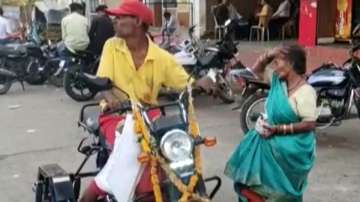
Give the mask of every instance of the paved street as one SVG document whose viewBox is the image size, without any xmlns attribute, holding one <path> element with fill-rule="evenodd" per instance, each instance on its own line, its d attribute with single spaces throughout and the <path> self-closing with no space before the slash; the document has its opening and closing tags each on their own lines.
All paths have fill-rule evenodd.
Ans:
<svg viewBox="0 0 360 202">
<path fill-rule="evenodd" d="M 77 128 L 77 121 L 81 103 L 76 103 L 66 96 L 62 89 L 57 89 L 51 86 L 26 86 L 26 92 L 22 91 L 19 84 L 15 84 L 7 94 L 0 97 L 0 150 L 0 188 L 1 202 L 29 202 L 34 201 L 34 195 L 31 189 L 37 173 L 37 167 L 42 164 L 57 163 L 69 171 L 74 171 L 82 159 L 82 155 L 76 152 L 76 148 L 81 138 L 85 135 L 81 129 Z M 305 195 L 305 202 L 331 202 L 335 201 L 350 202 L 360 201 L 360 127 L 359 120 L 345 121 L 340 127 L 317 132 L 318 143 L 316 164 L 309 177 L 309 187 Z M 236 201 L 236 197 L 232 189 L 232 182 L 222 175 L 227 158 L 243 136 L 239 126 L 239 112 L 231 111 L 232 106 L 223 104 L 219 101 L 204 96 L 197 98 L 196 103 L 197 112 L 203 135 L 216 136 L 219 144 L 214 148 L 203 150 L 204 164 L 204 176 L 220 175 L 224 183 L 214 202 L 225 202 Z M 311 69 L 322 61 L 335 60 L 339 63 L 346 57 L 346 51 L 342 49 L 325 48 L 325 52 L 318 49 L 310 50 L 309 65 Z M 250 65 L 261 51 L 275 44 L 255 44 L 242 43 L 240 46 L 245 64 Z M 88 169 L 92 168 L 93 164 L 89 163 Z M 327 52 L 333 54 L 328 56 Z"/>
</svg>

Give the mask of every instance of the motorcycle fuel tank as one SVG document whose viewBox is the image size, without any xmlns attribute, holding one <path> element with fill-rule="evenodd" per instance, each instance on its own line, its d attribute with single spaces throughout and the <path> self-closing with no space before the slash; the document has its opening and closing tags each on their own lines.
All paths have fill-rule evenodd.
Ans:
<svg viewBox="0 0 360 202">
<path fill-rule="evenodd" d="M 341 69 L 331 68 L 325 68 L 316 71 L 312 74 L 309 77 L 307 81 L 308 81 L 308 83 L 314 87 L 334 87 L 342 85 L 347 79 L 346 74 L 345 76 L 345 71 Z"/>
<path fill-rule="evenodd" d="M 182 65 L 196 65 L 197 60 L 196 59 L 195 55 L 193 53 L 189 52 L 185 51 L 187 50 L 183 50 L 175 54 L 174 55 L 176 62 Z"/>
</svg>

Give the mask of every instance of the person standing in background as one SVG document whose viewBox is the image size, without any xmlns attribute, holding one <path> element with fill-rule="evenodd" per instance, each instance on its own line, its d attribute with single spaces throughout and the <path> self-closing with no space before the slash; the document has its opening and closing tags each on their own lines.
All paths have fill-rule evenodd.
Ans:
<svg viewBox="0 0 360 202">
<path fill-rule="evenodd" d="M 280 31 L 282 27 L 285 23 L 289 21 L 291 14 L 291 4 L 290 0 L 283 0 L 283 1 L 279 6 L 277 10 L 272 16 L 270 20 L 269 25 L 270 33 L 272 37 L 279 36 Z"/>
<path fill-rule="evenodd" d="M 113 23 L 109 16 L 106 13 L 107 6 L 105 5 L 99 5 L 96 9 L 97 14 L 92 21 L 90 28 L 89 35 L 90 43 L 89 47 L 89 51 L 90 51 L 96 55 L 100 55 L 102 52 L 103 47 L 107 39 L 113 37 L 115 33 Z"/>
<path fill-rule="evenodd" d="M 0 44 L 5 44 L 9 42 L 13 39 L 18 37 L 19 34 L 15 32 L 12 31 L 10 20 L 4 17 L 3 14 L 3 10 L 1 6 L 0 8 Z"/>
<path fill-rule="evenodd" d="M 64 54 L 66 55 L 68 50 L 71 53 L 75 53 L 78 51 L 82 51 L 86 50 L 90 42 L 88 34 L 88 20 L 82 15 L 83 11 L 83 8 L 81 4 L 75 3 L 71 3 L 70 6 L 71 14 L 68 15 L 62 19 L 61 23 L 62 39 L 64 42 L 66 49 Z"/>
</svg>

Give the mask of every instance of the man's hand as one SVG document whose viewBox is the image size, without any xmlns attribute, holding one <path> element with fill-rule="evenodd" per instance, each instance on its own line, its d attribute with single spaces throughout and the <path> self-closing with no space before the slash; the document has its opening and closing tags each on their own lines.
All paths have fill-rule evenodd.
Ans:
<svg viewBox="0 0 360 202">
<path fill-rule="evenodd" d="M 106 101 L 106 105 L 104 106 L 102 106 L 102 111 L 114 110 L 118 108 L 120 103 L 119 99 L 116 98 L 113 94 L 111 90 L 107 91 L 106 91 L 102 93 Z"/>
</svg>

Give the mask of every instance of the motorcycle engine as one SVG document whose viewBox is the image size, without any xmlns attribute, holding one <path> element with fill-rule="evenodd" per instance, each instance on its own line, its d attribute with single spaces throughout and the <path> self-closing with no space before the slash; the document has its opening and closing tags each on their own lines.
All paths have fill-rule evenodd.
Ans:
<svg viewBox="0 0 360 202">
<path fill-rule="evenodd" d="M 329 116 L 338 117 L 342 115 L 343 113 L 343 107 L 345 104 L 345 103 L 344 99 L 332 99 L 326 98 L 328 99 L 323 98 L 325 99 L 321 99 L 319 104 L 322 106 L 319 113 L 320 113 L 320 116 Z"/>
<path fill-rule="evenodd" d="M 323 106 L 321 110 L 320 115 L 331 116 L 337 117 L 342 115 L 343 113 L 345 102 L 345 98 L 347 93 L 347 89 L 345 88 L 335 88 L 333 89 L 317 89 L 318 99 L 318 106 L 322 105 Z"/>
</svg>

